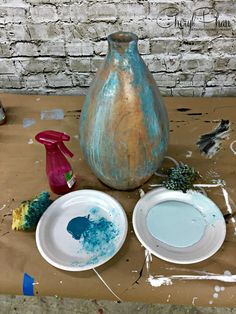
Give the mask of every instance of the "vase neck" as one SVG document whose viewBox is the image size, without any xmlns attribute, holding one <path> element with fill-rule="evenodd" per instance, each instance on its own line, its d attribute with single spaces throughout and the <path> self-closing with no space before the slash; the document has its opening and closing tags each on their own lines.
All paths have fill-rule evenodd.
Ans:
<svg viewBox="0 0 236 314">
<path fill-rule="evenodd" d="M 123 54 L 129 52 L 138 52 L 137 44 L 138 38 L 135 34 L 128 32 L 117 32 L 108 36 L 109 52 L 110 53 L 116 53 Z"/>
</svg>

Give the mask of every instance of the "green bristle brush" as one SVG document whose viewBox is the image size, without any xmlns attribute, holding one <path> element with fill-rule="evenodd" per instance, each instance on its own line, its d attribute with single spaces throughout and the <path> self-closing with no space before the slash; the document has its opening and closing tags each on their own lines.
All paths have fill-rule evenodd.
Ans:
<svg viewBox="0 0 236 314">
<path fill-rule="evenodd" d="M 53 201 L 49 198 L 49 193 L 47 192 L 41 192 L 41 193 L 31 200 L 26 201 L 22 202 L 20 206 L 17 208 L 13 210 L 12 221 L 12 229 L 15 230 L 31 230 L 35 229 L 40 218 L 45 211 L 50 205 Z"/>
</svg>

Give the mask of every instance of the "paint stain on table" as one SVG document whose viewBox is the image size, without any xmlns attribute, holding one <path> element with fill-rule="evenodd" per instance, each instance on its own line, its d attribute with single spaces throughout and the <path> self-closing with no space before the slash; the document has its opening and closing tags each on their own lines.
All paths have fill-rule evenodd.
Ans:
<svg viewBox="0 0 236 314">
<path fill-rule="evenodd" d="M 222 119 L 219 125 L 212 131 L 208 133 L 201 135 L 197 142 L 197 144 L 201 153 L 205 155 L 206 157 L 211 158 L 220 150 L 222 142 L 225 139 L 229 136 L 230 128 L 230 122 L 231 121 Z"/>
</svg>

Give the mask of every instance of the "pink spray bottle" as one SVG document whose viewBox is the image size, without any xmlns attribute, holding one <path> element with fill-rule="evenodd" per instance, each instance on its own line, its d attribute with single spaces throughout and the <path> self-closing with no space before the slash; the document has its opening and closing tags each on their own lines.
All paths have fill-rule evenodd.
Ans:
<svg viewBox="0 0 236 314">
<path fill-rule="evenodd" d="M 69 151 L 66 147 L 63 142 L 70 140 L 70 136 L 64 133 L 59 132 L 51 130 L 46 130 L 48 131 L 43 131 L 37 134 L 35 138 L 38 142 L 45 145 L 46 153 L 46 171 L 48 178 L 50 187 L 53 192 L 60 195 L 70 192 L 76 181 L 76 179 L 74 175 L 71 167 L 64 155 L 68 157 L 73 157 L 73 153 Z"/>
</svg>

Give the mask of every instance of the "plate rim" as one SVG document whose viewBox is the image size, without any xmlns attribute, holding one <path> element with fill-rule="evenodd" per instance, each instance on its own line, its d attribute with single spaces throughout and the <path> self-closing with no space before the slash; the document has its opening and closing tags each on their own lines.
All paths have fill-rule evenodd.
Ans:
<svg viewBox="0 0 236 314">
<path fill-rule="evenodd" d="M 88 189 L 85 189 L 81 190 L 73 191 L 69 193 L 68 193 L 57 198 L 47 209 L 43 214 L 40 219 L 37 225 L 35 235 L 35 239 L 37 248 L 42 257 L 51 265 L 59 269 L 73 272 L 90 270 L 94 268 L 98 267 L 106 263 L 107 262 L 117 254 L 122 247 L 127 237 L 128 229 L 128 222 L 127 215 L 121 203 L 112 196 L 104 192 L 98 190 Z M 102 195 L 101 194 L 107 198 L 110 198 L 117 204 L 124 219 L 124 231 L 122 235 L 122 239 L 118 247 L 115 251 L 115 253 L 98 263 L 91 265 L 80 267 L 82 266 L 65 266 L 52 260 L 44 251 L 41 244 L 40 237 L 40 229 L 41 229 L 45 219 L 46 215 L 47 212 L 51 210 L 49 209 L 52 208 L 56 205 L 54 203 L 64 198 L 66 199 L 70 196 L 83 193 L 83 192 L 88 193 L 88 194 L 92 192 L 93 193 Z"/>
<path fill-rule="evenodd" d="M 138 206 L 144 197 L 149 194 L 155 193 L 156 191 L 163 192 L 177 192 L 184 193 L 180 190 L 171 190 L 167 189 L 164 187 L 159 187 L 147 192 L 143 197 L 139 199 L 134 208 L 132 218 L 132 223 L 134 230 L 136 236 L 142 245 L 151 253 L 155 256 L 165 261 L 177 264 L 194 264 L 205 260 L 217 253 L 217 252 L 223 244 L 225 240 L 226 234 L 226 225 L 223 214 L 215 202 L 214 202 L 207 196 L 197 191 L 193 190 L 188 190 L 186 193 L 190 194 L 191 196 L 192 192 L 200 194 L 210 200 L 217 208 L 222 216 L 222 222 L 224 222 L 223 226 L 224 228 L 223 233 L 224 231 L 224 237 L 223 235 L 222 240 L 215 251 L 212 254 L 211 252 L 203 258 L 200 257 L 190 261 L 176 261 L 176 260 L 162 255 L 150 248 L 146 242 L 141 237 L 136 225 L 137 214 L 138 210 Z"/>
</svg>

